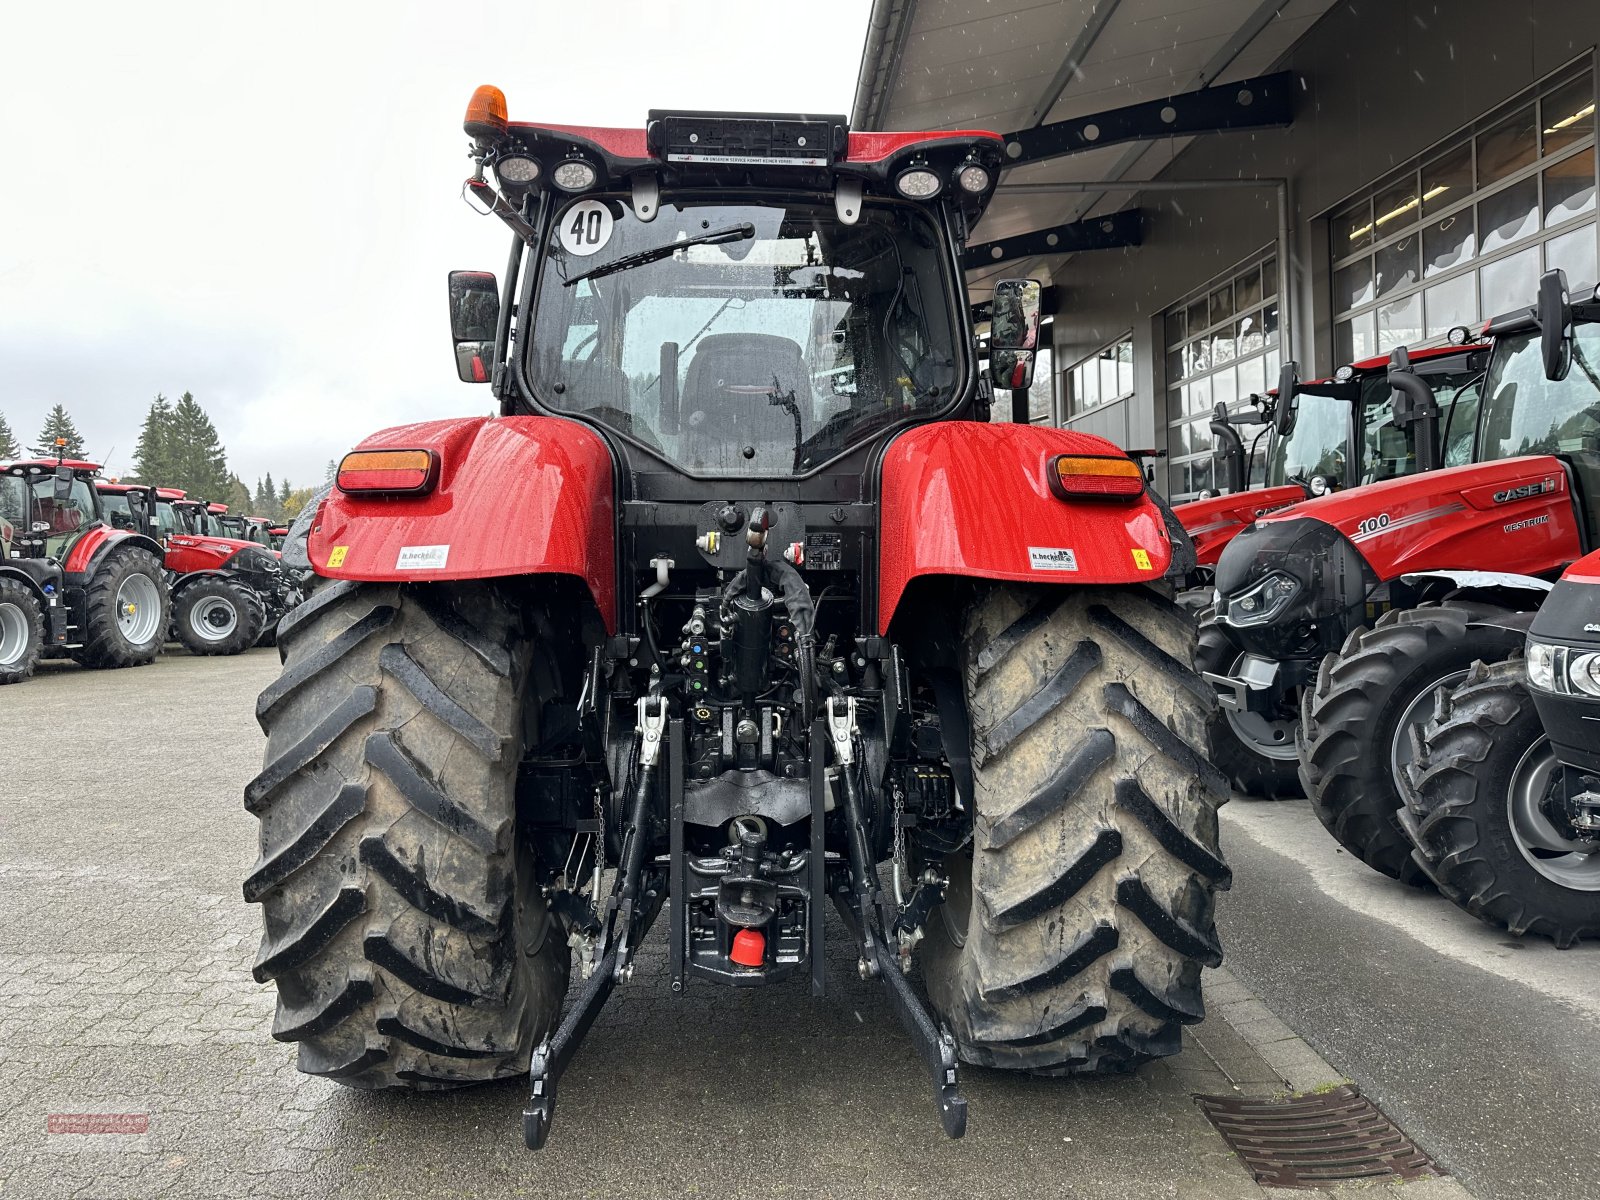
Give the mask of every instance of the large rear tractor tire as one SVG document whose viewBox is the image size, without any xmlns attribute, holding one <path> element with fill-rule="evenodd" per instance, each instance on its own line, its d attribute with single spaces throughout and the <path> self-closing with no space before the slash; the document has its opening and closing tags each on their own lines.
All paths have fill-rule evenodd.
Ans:
<svg viewBox="0 0 1600 1200">
<path fill-rule="evenodd" d="M 28 586 L 15 578 L 0 577 L 0 685 L 20 682 L 32 676 L 42 650 L 44 638 L 43 612 L 37 597 Z"/>
<path fill-rule="evenodd" d="M 1304 797 L 1295 740 L 1297 721 L 1291 718 L 1274 718 L 1254 713 L 1236 713 L 1223 709 L 1215 726 L 1210 749 L 1211 759 L 1237 791 L 1249 796 L 1274 800 Z M 1195 663 L 1198 671 L 1230 676 L 1245 653 L 1215 619 L 1206 619 L 1199 625 Z"/>
<path fill-rule="evenodd" d="M 534 645 L 517 607 L 491 587 L 480 585 L 377 585 L 340 581 L 322 588 L 278 627 L 285 671 L 258 699 L 257 716 L 268 737 L 264 770 L 246 787 L 245 806 L 260 819 L 260 859 L 244 883 L 245 899 L 262 905 L 265 931 L 253 974 L 278 988 L 273 1037 L 299 1044 L 299 1069 L 357 1087 L 444 1088 L 524 1073 L 532 1050 L 558 1017 L 568 978 L 569 951 L 537 887 L 526 844 L 515 829 L 515 784 L 521 746 L 539 720 L 540 696 L 527 696 Z"/>
<path fill-rule="evenodd" d="M 265 623 L 265 610 L 260 599 L 250 587 L 222 576 L 203 576 L 183 587 L 174 606 L 173 623 L 178 640 L 192 654 L 200 656 L 229 656 L 238 654 L 256 645 Z"/>
<path fill-rule="evenodd" d="M 1563 948 L 1600 935 L 1600 846 L 1580 838 L 1560 814 L 1560 799 L 1551 795 L 1560 767 L 1528 692 L 1522 660 L 1516 659 L 1492 665 L 1476 664 L 1459 686 L 1438 696 L 1436 714 L 1416 735 L 1416 755 L 1409 769 L 1411 786 L 1401 821 L 1412 836 L 1423 867 L 1444 894 L 1472 915 L 1519 936 L 1529 933 L 1547 937 Z"/>
<path fill-rule="evenodd" d="M 1201 968 L 1222 962 L 1214 921 L 1214 893 L 1232 880 L 1219 852 L 1216 808 L 1226 797 L 1226 782 L 1204 755 L 1215 695 L 1193 670 L 1194 634 L 1191 618 L 1147 588 L 1031 589 L 999 585 L 985 592 L 965 617 L 966 683 L 972 726 L 976 804 L 974 844 L 946 861 L 951 877 L 946 901 L 929 919 L 920 957 L 929 997 L 969 1063 L 1055 1074 L 1119 1071 L 1179 1050 L 1181 1025 L 1202 1020 Z"/>
<path fill-rule="evenodd" d="M 1411 855 L 1412 845 L 1399 821 L 1404 773 L 1413 752 L 1409 733 L 1432 713 L 1434 692 L 1462 681 L 1474 661 L 1500 661 L 1521 650 L 1525 635 L 1510 630 L 1470 623 L 1485 616 L 1484 610 L 1452 604 L 1433 604 L 1385 613 L 1372 629 L 1353 632 L 1338 652 L 1323 659 L 1314 687 L 1306 690 L 1297 740 L 1302 779 L 1316 815 L 1344 848 L 1384 875 L 1409 883 L 1426 884 Z"/>
<path fill-rule="evenodd" d="M 83 644 L 72 656 L 86 667 L 115 668 L 146 665 L 159 655 L 165 641 L 170 618 L 170 597 L 160 561 L 151 552 L 135 546 L 112 550 L 94 574 L 85 590 Z"/>
</svg>

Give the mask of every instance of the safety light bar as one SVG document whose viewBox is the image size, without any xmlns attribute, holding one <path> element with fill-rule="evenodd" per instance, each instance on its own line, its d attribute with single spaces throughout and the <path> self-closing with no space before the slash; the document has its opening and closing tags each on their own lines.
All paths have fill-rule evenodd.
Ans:
<svg viewBox="0 0 1600 1200">
<path fill-rule="evenodd" d="M 337 473 L 337 484 L 340 490 L 347 493 L 421 494 L 431 491 L 437 480 L 439 458 L 432 450 L 408 450 L 352 451 L 343 457 Z"/>
<path fill-rule="evenodd" d="M 1138 464 L 1123 456 L 1079 455 L 1058 455 L 1048 461 L 1046 474 L 1047 482 L 1053 494 L 1062 499 L 1104 498 L 1115 499 L 1129 499 L 1142 495 L 1145 485 L 1143 473 Z"/>
</svg>

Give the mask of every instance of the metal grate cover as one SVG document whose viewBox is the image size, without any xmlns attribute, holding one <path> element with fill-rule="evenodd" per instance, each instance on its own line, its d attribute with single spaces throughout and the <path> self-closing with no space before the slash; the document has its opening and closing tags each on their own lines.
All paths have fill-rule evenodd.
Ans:
<svg viewBox="0 0 1600 1200">
<path fill-rule="evenodd" d="M 1206 1115 L 1263 1186 L 1311 1188 L 1341 1181 L 1364 1179 L 1415 1179 L 1444 1174 L 1382 1111 L 1350 1085 L 1328 1091 L 1277 1098 L 1195 1097 Z"/>
</svg>

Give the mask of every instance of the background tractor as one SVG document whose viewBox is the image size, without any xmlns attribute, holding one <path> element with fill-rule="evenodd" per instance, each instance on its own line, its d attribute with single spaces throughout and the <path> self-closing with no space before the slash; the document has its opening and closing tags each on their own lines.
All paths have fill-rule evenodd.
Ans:
<svg viewBox="0 0 1600 1200">
<path fill-rule="evenodd" d="M 143 531 L 162 545 L 172 603 L 172 635 L 193 653 L 200 655 L 231 655 L 270 641 L 278 620 L 300 599 L 298 589 L 280 567 L 277 553 L 255 542 L 213 535 L 222 525 L 206 503 L 188 499 L 183 490 L 97 481 L 96 488 L 112 520 Z"/>
<path fill-rule="evenodd" d="M 1563 948 L 1600 934 L 1600 759 L 1590 731 L 1600 718 L 1600 550 L 1577 561 L 1554 587 L 1532 620 L 1525 654 L 1497 663 L 1475 663 L 1461 683 L 1437 693 L 1433 718 L 1411 732 L 1414 754 L 1399 820 L 1414 846 L 1414 861 L 1445 895 L 1476 916 L 1511 933 L 1544 935 Z"/>
<path fill-rule="evenodd" d="M 1600 502 L 1600 323 L 1592 290 L 1574 307 L 1559 271 L 1542 278 L 1538 305 L 1488 323 L 1493 343 L 1475 426 L 1473 463 L 1326 496 L 1260 519 L 1225 549 L 1217 570 L 1217 616 L 1246 653 L 1230 673 L 1208 675 L 1226 694 L 1223 705 L 1279 717 L 1299 705 L 1298 755 L 1303 783 L 1319 817 L 1345 847 L 1386 875 L 1417 878 L 1410 842 L 1397 818 L 1412 752 L 1411 730 L 1431 713 L 1435 690 L 1461 681 L 1475 661 L 1498 662 L 1520 650 L 1529 621 L 1557 575 L 1589 547 Z M 1433 421 L 1431 392 L 1397 361 L 1390 380 L 1422 422 Z"/>
<path fill-rule="evenodd" d="M 457 271 L 449 289 L 458 374 L 491 386 L 501 415 L 410 424 L 371 436 L 340 462 L 336 488 L 306 518 L 306 553 L 323 582 L 279 628 L 285 673 L 259 697 L 266 762 L 245 797 L 260 823 L 261 858 L 244 884 L 266 925 L 254 972 L 278 988 L 275 1036 L 299 1044 L 299 1067 L 359 1087 L 443 1087 L 527 1073 L 524 1140 L 544 1144 L 563 1070 L 609 994 L 632 978 L 636 949 L 659 912 L 667 918 L 668 988 L 765 986 L 793 976 L 826 989 L 824 906 L 839 908 L 861 977 L 881 981 L 929 1075 L 945 1132 L 965 1130 L 959 1061 L 1055 1075 L 1118 1071 L 1179 1049 L 1181 1025 L 1202 1019 L 1201 968 L 1221 961 L 1212 901 L 1231 876 L 1218 851 L 1215 809 L 1225 788 L 1203 750 L 1215 695 L 1192 670 L 1193 626 L 1160 586 L 1189 565 L 1187 539 L 1131 460 L 1106 441 L 1064 430 L 989 422 L 959 252 L 1005 161 L 1000 138 L 983 132 L 851 133 L 842 117 L 653 112 L 642 130 L 509 124 L 497 89 L 482 88 L 466 119 L 478 168 L 466 190 L 515 233 L 507 279 Z M 1014 279 L 997 286 L 990 369 L 1008 388 L 1027 388 L 1039 339 L 1038 284 Z"/>
<path fill-rule="evenodd" d="M 42 655 L 64 654 L 87 666 L 106 668 L 144 665 L 161 651 L 170 602 L 160 566 L 160 545 L 136 529 L 112 526 L 93 485 L 99 464 L 76 460 L 37 458 L 0 466 L 0 684 L 29 678 Z"/>
<path fill-rule="evenodd" d="M 1259 423 L 1271 429 L 1263 489 L 1241 490 L 1253 471 L 1254 443 L 1247 455 L 1235 426 L 1243 423 L 1220 405 L 1211 426 L 1218 443 L 1219 477 L 1230 480 L 1231 494 L 1179 506 L 1174 511 L 1196 543 L 1196 577 L 1206 584 L 1187 593 L 1200 621 L 1197 664 L 1208 677 L 1236 678 L 1247 663 L 1247 652 L 1228 623 L 1216 620 L 1214 567 L 1228 543 L 1258 516 L 1294 516 L 1300 501 L 1470 461 L 1487 347 L 1457 328 L 1450 345 L 1417 351 L 1416 357 L 1370 359 L 1340 368 L 1332 379 L 1300 385 L 1291 369 L 1261 408 Z M 1275 799 L 1302 796 L 1295 736 L 1300 714 L 1291 698 L 1250 696 L 1251 704 L 1240 703 L 1238 688 L 1222 689 L 1223 722 L 1217 727 L 1211 757 L 1237 790 L 1249 795 Z M 1424 385 L 1429 398 L 1422 411 L 1394 387 L 1390 372 L 1394 370 Z"/>
</svg>

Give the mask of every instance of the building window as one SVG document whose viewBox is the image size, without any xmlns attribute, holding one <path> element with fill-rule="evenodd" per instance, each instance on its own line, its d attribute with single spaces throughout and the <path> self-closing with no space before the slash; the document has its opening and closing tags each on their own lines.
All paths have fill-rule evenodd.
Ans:
<svg viewBox="0 0 1600 1200">
<path fill-rule="evenodd" d="M 1210 419 L 1215 404 L 1222 401 L 1235 411 L 1277 384 L 1279 348 L 1276 256 L 1270 254 L 1207 285 L 1164 313 L 1167 372 L 1168 466 L 1172 500 L 1190 499 L 1213 485 Z"/>
<path fill-rule="evenodd" d="M 1130 398 L 1134 393 L 1133 370 L 1133 341 L 1131 332 L 1116 341 L 1105 346 L 1062 373 L 1062 389 L 1067 401 L 1067 415 L 1069 420 L 1102 405 Z"/>
<path fill-rule="evenodd" d="M 1330 216 L 1335 360 L 1341 364 L 1383 354 L 1396 345 L 1440 340 L 1456 325 L 1478 326 L 1482 321 L 1533 303 L 1540 271 L 1560 266 L 1573 284 L 1596 282 L 1597 268 L 1594 75 L 1588 65 L 1565 72 L 1512 101 L 1409 164 Z"/>
</svg>

